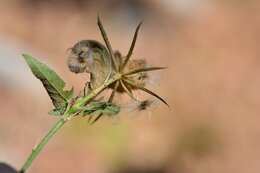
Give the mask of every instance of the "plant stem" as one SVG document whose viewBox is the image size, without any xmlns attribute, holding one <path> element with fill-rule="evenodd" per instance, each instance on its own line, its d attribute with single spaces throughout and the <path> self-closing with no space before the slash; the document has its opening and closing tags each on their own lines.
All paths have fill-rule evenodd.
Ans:
<svg viewBox="0 0 260 173">
<path fill-rule="evenodd" d="M 117 75 L 117 73 L 115 76 L 111 78 L 101 86 L 91 92 L 90 94 L 79 100 L 77 100 L 75 104 L 70 106 L 64 114 L 62 118 L 52 127 L 46 135 L 40 142 L 32 151 L 32 152 L 22 167 L 20 171 L 20 173 L 25 173 L 32 163 L 42 150 L 44 147 L 59 129 L 61 129 L 62 126 L 74 116 L 74 113 L 78 111 L 81 106 L 83 106 L 94 98 L 101 92 L 105 89 L 111 84 L 121 78 L 121 75 Z"/>
<path fill-rule="evenodd" d="M 33 149 L 31 154 L 26 161 L 23 166 L 20 172 L 21 173 L 27 172 L 26 171 L 30 166 L 34 160 L 36 158 L 43 148 L 53 136 L 67 121 L 66 119 L 62 118 L 50 129 L 50 130 L 47 134 L 35 148 Z"/>
<path fill-rule="evenodd" d="M 105 89 L 110 85 L 120 79 L 123 76 L 120 74 L 115 74 L 113 77 L 108 80 L 102 85 L 91 92 L 90 94 L 83 98 L 78 100 L 71 108 L 69 111 L 69 113 L 75 113 L 75 111 L 79 109 L 79 108 L 83 106 L 88 102 L 90 101 L 95 97 L 101 92 Z"/>
</svg>

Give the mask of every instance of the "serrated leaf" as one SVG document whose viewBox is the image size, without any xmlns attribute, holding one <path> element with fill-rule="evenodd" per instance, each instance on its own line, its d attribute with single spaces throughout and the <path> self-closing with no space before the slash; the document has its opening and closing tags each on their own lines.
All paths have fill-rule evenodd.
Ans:
<svg viewBox="0 0 260 173">
<path fill-rule="evenodd" d="M 30 68 L 32 72 L 42 83 L 51 99 L 55 109 L 51 112 L 56 114 L 59 112 L 62 114 L 65 110 L 67 106 L 69 100 L 73 95 L 73 88 L 70 90 L 64 90 L 65 84 L 63 80 L 52 70 L 46 65 L 40 62 L 31 56 L 26 54 L 23 54 L 23 56 Z"/>
</svg>

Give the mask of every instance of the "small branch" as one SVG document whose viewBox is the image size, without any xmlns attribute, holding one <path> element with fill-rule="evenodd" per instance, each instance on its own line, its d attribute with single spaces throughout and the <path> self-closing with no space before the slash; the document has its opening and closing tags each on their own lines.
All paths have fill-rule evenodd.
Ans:
<svg viewBox="0 0 260 173">
<path fill-rule="evenodd" d="M 108 102 L 112 103 L 113 100 L 116 92 L 119 86 L 119 81 L 117 81 L 110 96 Z"/>
<path fill-rule="evenodd" d="M 79 100 L 73 105 L 69 111 L 69 113 L 75 113 L 75 111 L 76 111 L 82 106 L 86 104 L 86 103 L 90 101 L 94 98 L 105 89 L 110 85 L 118 80 L 123 76 L 119 75 L 114 75 L 111 79 L 107 80 L 104 84 L 94 90 L 89 94 L 83 98 Z"/>
<path fill-rule="evenodd" d="M 118 80 L 115 84 L 115 85 L 111 94 L 109 98 L 108 102 L 112 103 L 113 100 L 116 92 L 118 88 L 119 84 L 119 82 Z M 93 124 L 102 117 L 103 113 L 102 113 L 98 114 L 98 115 L 90 124 L 92 125 Z M 92 116 L 90 116 L 89 121 L 89 123 L 92 119 Z"/>
</svg>

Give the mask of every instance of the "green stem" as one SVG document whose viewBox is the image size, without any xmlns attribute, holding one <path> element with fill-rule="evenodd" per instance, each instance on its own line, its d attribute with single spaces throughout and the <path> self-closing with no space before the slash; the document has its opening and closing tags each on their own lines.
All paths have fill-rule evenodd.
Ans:
<svg viewBox="0 0 260 173">
<path fill-rule="evenodd" d="M 40 142 L 32 151 L 32 152 L 22 167 L 20 171 L 20 173 L 25 173 L 32 163 L 42 150 L 44 147 L 59 129 L 61 129 L 66 122 L 70 120 L 79 109 L 82 105 L 83 106 L 94 98 L 101 92 L 105 89 L 107 88 L 107 86 L 111 84 L 121 78 L 121 75 L 116 75 L 110 79 L 101 86 L 93 91 L 88 95 L 81 99 L 76 101 L 76 103 L 69 108 L 64 114 L 63 118 L 60 119 L 50 130 L 47 134 Z"/>
<path fill-rule="evenodd" d="M 77 101 L 71 108 L 69 111 L 70 115 L 72 113 L 75 113 L 79 108 L 83 106 L 90 101 L 95 97 L 101 92 L 105 89 L 110 85 L 120 79 L 123 76 L 120 74 L 115 74 L 113 77 L 108 80 L 102 85 L 91 92 L 90 94 L 83 98 L 78 100 Z"/>
<path fill-rule="evenodd" d="M 43 148 L 53 136 L 67 121 L 67 119 L 61 118 L 50 130 L 47 134 L 41 141 L 32 151 L 31 155 L 28 158 L 24 164 L 20 172 L 21 173 L 27 172 L 26 171 L 30 166 L 34 160 L 36 158 Z"/>
</svg>

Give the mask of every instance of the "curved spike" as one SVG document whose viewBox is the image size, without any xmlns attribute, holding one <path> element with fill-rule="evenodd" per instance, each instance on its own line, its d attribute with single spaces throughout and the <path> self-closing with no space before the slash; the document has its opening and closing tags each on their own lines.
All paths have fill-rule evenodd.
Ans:
<svg viewBox="0 0 260 173">
<path fill-rule="evenodd" d="M 147 68 L 142 68 L 134 70 L 131 71 L 123 74 L 124 76 L 136 74 L 137 73 L 150 71 L 161 70 L 168 68 L 166 67 L 145 67 Z"/>
<path fill-rule="evenodd" d="M 113 100 L 116 92 L 119 86 L 119 81 L 117 81 L 110 96 L 108 102 L 112 103 Z"/>
<path fill-rule="evenodd" d="M 139 100 L 135 98 L 131 90 L 131 89 L 128 88 L 124 82 L 125 81 L 120 80 L 120 83 L 125 91 L 129 96 L 130 97 L 134 100 L 138 100 L 137 101 Z"/>
<path fill-rule="evenodd" d="M 107 47 L 111 58 L 112 64 L 115 70 L 118 70 L 117 65 L 116 67 L 115 59 L 114 55 L 113 50 L 110 43 L 105 30 L 102 23 L 100 18 L 98 14 L 97 21 L 97 23 L 101 32 L 103 38 Z"/>
<path fill-rule="evenodd" d="M 89 119 L 90 125 L 92 125 L 96 122 L 103 116 L 103 113 L 99 113 L 97 117 L 92 122 L 90 122 L 92 120 L 92 118 Z M 92 117 L 92 116 L 91 116 Z"/>
<path fill-rule="evenodd" d="M 161 101 L 166 105 L 169 107 L 168 103 L 162 98 L 158 95 L 151 91 L 146 88 L 139 86 L 138 86 L 127 80 L 125 80 L 126 83 L 141 90 L 142 90 L 147 93 L 154 96 L 155 97 Z"/>
<path fill-rule="evenodd" d="M 134 49 L 138 34 L 140 28 L 143 22 L 140 22 L 137 27 L 135 31 L 135 32 L 131 45 L 125 60 L 123 63 L 122 68 L 121 66 L 121 71 L 124 69 L 128 62 L 133 52 L 133 48 Z"/>
</svg>

